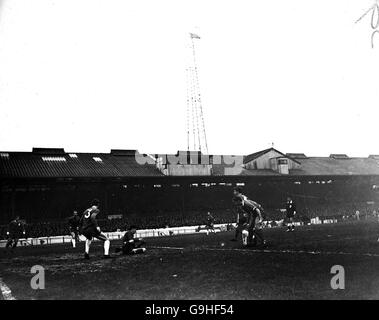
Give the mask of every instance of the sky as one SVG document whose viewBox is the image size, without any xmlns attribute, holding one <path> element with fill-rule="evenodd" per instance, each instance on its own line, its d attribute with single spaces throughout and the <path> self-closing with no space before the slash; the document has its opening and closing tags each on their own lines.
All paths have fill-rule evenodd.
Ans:
<svg viewBox="0 0 379 320">
<path fill-rule="evenodd" d="M 362 157 L 379 153 L 378 133 L 379 129 L 379 31 L 374 40 L 375 47 L 371 48 L 371 12 L 359 22 L 354 23 L 374 4 L 376 0 L 321 0 L 317 1 L 289 0 L 256 1 L 246 0 L 134 0 L 0 0 L 0 151 L 31 151 L 32 147 L 63 147 L 66 151 L 87 152 L 109 152 L 110 148 L 135 149 L 145 153 L 171 153 L 187 148 L 186 125 L 186 74 L 189 32 L 196 32 L 202 39 L 195 40 L 200 86 L 209 150 L 211 154 L 248 154 L 273 146 L 283 152 L 304 153 L 308 156 L 327 156 L 333 152 Z"/>
</svg>

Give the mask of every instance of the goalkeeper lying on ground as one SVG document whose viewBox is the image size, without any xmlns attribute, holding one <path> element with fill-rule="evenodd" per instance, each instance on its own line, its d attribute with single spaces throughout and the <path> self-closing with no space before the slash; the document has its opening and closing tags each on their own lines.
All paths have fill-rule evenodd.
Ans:
<svg viewBox="0 0 379 320">
<path fill-rule="evenodd" d="M 122 239 L 123 245 L 122 243 L 122 247 L 116 248 L 116 253 L 121 252 L 124 254 L 132 254 L 143 253 L 147 250 L 141 246 L 145 244 L 145 241 L 141 238 L 135 238 L 136 231 L 136 227 L 134 226 L 130 226 L 128 230 L 125 233 Z"/>
</svg>

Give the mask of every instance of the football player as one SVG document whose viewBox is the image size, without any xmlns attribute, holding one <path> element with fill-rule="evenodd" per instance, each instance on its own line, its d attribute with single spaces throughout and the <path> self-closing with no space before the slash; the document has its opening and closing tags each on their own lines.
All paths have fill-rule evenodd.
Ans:
<svg viewBox="0 0 379 320">
<path fill-rule="evenodd" d="M 76 243 L 80 242 L 79 241 L 79 231 L 80 227 L 81 219 L 78 214 L 77 211 L 74 211 L 72 216 L 68 218 L 69 231 L 72 238 L 71 241 L 74 249 L 75 247 L 76 249 Z"/>
<path fill-rule="evenodd" d="M 100 228 L 98 225 L 96 218 L 100 212 L 99 207 L 100 203 L 98 199 L 94 199 L 91 204 L 91 207 L 85 210 L 82 217 L 81 221 L 82 229 L 81 231 L 82 235 L 86 237 L 85 248 L 85 256 L 84 254 L 85 259 L 89 259 L 89 251 L 91 243 L 93 238 L 96 238 L 104 242 L 104 258 L 110 258 L 109 253 L 110 241 L 104 233 L 102 233 Z"/>
<path fill-rule="evenodd" d="M 6 245 L 6 246 L 7 251 L 10 247 L 12 253 L 14 249 L 15 249 L 17 245 L 20 238 L 26 234 L 24 226 L 19 216 L 16 216 L 15 219 L 10 222 L 8 226 L 7 236 L 8 238 Z"/>
<path fill-rule="evenodd" d="M 286 204 L 286 208 L 287 224 L 287 232 L 293 231 L 295 230 L 294 219 L 294 218 L 296 214 L 296 206 L 294 202 L 291 198 L 292 197 L 288 197 L 287 200 Z"/>
<path fill-rule="evenodd" d="M 240 199 L 240 208 L 247 213 L 247 222 L 244 226 L 244 230 L 242 232 L 243 239 L 244 245 L 253 246 L 257 245 L 257 240 L 259 239 L 261 245 L 266 245 L 267 243 L 264 238 L 262 228 L 263 217 L 262 212 L 263 214 L 263 209 L 258 203 L 247 198 L 242 192 L 241 188 L 237 187 L 234 190 L 234 196 Z M 246 241 L 244 240 L 246 236 Z"/>
<path fill-rule="evenodd" d="M 240 236 L 240 235 L 244 236 L 245 232 L 243 235 L 242 231 L 244 230 L 247 223 L 247 213 L 242 209 L 241 205 L 242 203 L 241 198 L 237 197 L 233 197 L 233 203 L 236 207 L 237 215 L 236 227 L 235 231 L 235 235 L 233 239 L 230 240 L 233 241 L 238 241 L 238 239 Z"/>
<path fill-rule="evenodd" d="M 126 255 L 136 254 L 140 253 L 144 253 L 146 250 L 146 248 L 142 247 L 145 243 L 145 241 L 141 238 L 135 238 L 136 232 L 136 227 L 131 225 L 125 233 L 122 239 L 123 244 L 121 248 L 116 248 L 116 253 L 121 252 Z"/>
<path fill-rule="evenodd" d="M 206 230 L 207 237 L 209 235 L 209 231 L 210 232 L 216 233 L 214 225 L 215 219 L 211 214 L 210 212 L 207 212 L 206 223 L 204 227 L 199 226 L 196 231 L 199 232 L 201 230 Z M 221 230 L 219 227 L 218 229 L 221 231 Z"/>
</svg>

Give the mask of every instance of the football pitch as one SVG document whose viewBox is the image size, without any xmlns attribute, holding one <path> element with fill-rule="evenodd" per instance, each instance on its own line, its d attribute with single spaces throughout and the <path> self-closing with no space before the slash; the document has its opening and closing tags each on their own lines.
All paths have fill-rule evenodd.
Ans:
<svg viewBox="0 0 379 320">
<path fill-rule="evenodd" d="M 207 236 L 202 233 L 190 235 L 172 236 L 146 239 L 147 253 L 131 256 L 123 256 L 114 253 L 114 248 L 120 245 L 120 241 L 112 241 L 111 247 L 112 258 L 104 261 L 102 243 L 94 241 L 91 247 L 91 260 L 83 260 L 84 242 L 80 242 L 77 248 L 73 249 L 69 244 L 20 247 L 11 255 L 5 254 L 5 250 L 0 250 L 0 284 L 2 293 L 0 298 L 29 299 L 185 299 L 326 299 L 379 299 L 379 223 L 374 221 L 363 221 L 326 225 L 315 225 L 298 227 L 295 232 L 286 233 L 284 228 L 265 229 L 264 233 L 268 243 L 267 247 L 243 248 L 240 242 L 231 242 L 235 232 L 221 232 Z M 345 273 L 345 289 L 332 290 L 331 280 L 334 275 L 330 271 L 334 265 L 343 266 Z M 31 268 L 36 265 L 42 266 L 45 271 L 45 289 L 35 290 L 31 288 L 31 279 L 36 275 L 31 272 Z"/>
</svg>

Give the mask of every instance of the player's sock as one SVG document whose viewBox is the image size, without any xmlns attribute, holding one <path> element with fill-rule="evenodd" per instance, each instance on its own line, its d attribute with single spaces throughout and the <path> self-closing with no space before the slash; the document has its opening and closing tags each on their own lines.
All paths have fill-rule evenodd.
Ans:
<svg viewBox="0 0 379 320">
<path fill-rule="evenodd" d="M 108 240 L 104 241 L 104 255 L 107 255 L 105 256 L 109 255 L 110 242 L 111 241 Z"/>
<path fill-rule="evenodd" d="M 250 247 L 254 245 L 255 237 L 253 231 L 250 231 L 248 232 L 247 245 Z"/>
<path fill-rule="evenodd" d="M 135 254 L 144 253 L 146 250 L 146 248 L 135 248 L 137 249 L 132 249 L 132 253 Z"/>
<path fill-rule="evenodd" d="M 88 240 L 87 238 L 85 245 L 85 252 L 88 256 L 90 247 L 91 243 L 91 240 Z"/>
<path fill-rule="evenodd" d="M 72 239 L 72 242 L 73 248 L 76 248 L 76 240 L 74 239 Z"/>
<path fill-rule="evenodd" d="M 249 234 L 247 230 L 243 230 L 245 231 L 242 231 L 242 241 L 244 246 L 246 246 L 248 243 L 248 236 Z"/>
</svg>

